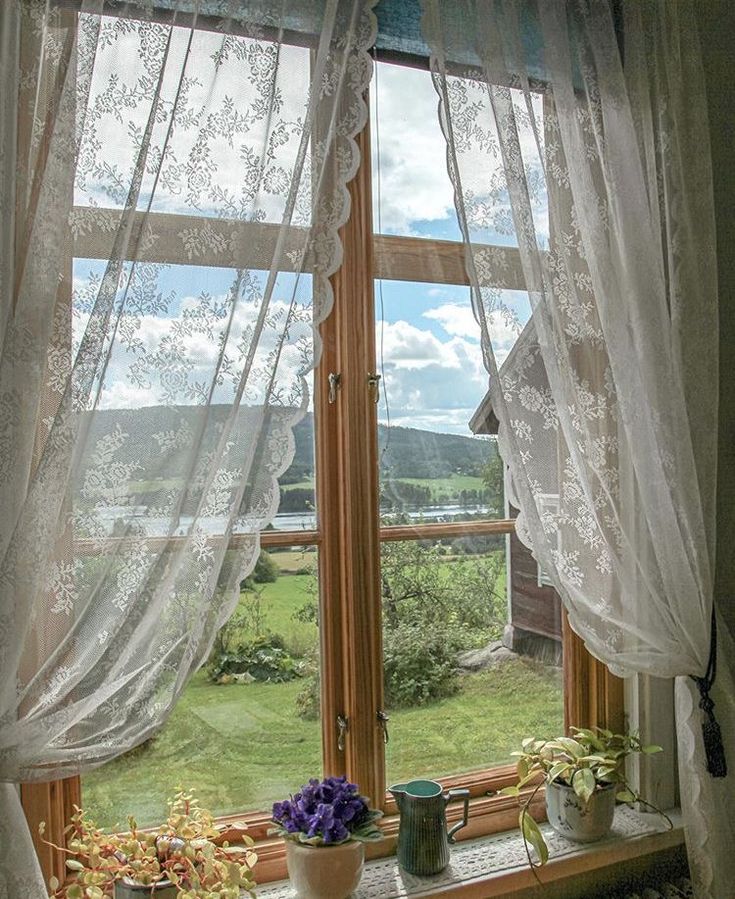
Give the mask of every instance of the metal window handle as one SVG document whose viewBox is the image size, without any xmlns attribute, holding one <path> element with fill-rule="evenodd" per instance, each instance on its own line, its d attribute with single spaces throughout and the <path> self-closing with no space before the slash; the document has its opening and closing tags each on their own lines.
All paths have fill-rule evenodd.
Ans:
<svg viewBox="0 0 735 899">
<path fill-rule="evenodd" d="M 373 393 L 373 397 L 375 404 L 379 403 L 380 397 L 380 388 L 381 374 L 373 373 L 368 375 L 367 380 L 369 388 Z"/>
<path fill-rule="evenodd" d="M 382 710 L 378 710 L 376 714 L 377 719 L 382 730 L 383 736 L 383 740 L 384 744 L 388 744 L 389 740 L 389 736 L 388 727 L 389 716 Z"/>
<path fill-rule="evenodd" d="M 338 736 L 337 744 L 339 752 L 343 752 L 345 748 L 345 736 L 349 728 L 349 724 L 348 719 L 339 713 L 337 716 Z"/>
<path fill-rule="evenodd" d="M 328 400 L 329 404 L 336 403 L 337 391 L 340 386 L 341 378 L 341 374 L 337 373 L 331 372 L 328 375 L 328 386 L 329 384 Z"/>
</svg>

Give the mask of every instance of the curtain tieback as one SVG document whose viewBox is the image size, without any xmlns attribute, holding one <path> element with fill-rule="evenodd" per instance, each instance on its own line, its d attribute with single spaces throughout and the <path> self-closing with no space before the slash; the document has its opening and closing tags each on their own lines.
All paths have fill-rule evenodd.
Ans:
<svg viewBox="0 0 735 899">
<path fill-rule="evenodd" d="M 707 671 L 704 677 L 692 677 L 699 690 L 700 696 L 699 707 L 704 713 L 702 724 L 703 741 L 706 757 L 707 770 L 712 777 L 721 778 L 727 776 L 727 763 L 722 738 L 721 729 L 714 713 L 714 702 L 710 695 L 710 691 L 715 682 L 717 666 L 717 627 L 715 610 L 713 603 L 712 616 L 710 654 Z"/>
</svg>

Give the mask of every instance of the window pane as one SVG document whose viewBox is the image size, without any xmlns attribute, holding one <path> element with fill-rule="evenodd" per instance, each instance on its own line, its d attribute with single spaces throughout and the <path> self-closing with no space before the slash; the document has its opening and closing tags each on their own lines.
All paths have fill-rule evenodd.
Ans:
<svg viewBox="0 0 735 899">
<path fill-rule="evenodd" d="M 386 542 L 382 548 L 382 592 L 385 695 L 390 721 L 390 740 L 386 747 L 387 784 L 419 777 L 440 777 L 511 762 L 510 754 L 526 736 L 550 736 L 563 731 L 563 709 L 559 601 L 548 588 L 537 589 L 535 576 L 528 582 L 525 562 L 505 536 L 470 537 L 432 541 Z M 520 607 L 525 615 L 515 621 Z M 508 589 L 509 571 L 513 589 Z"/>
<path fill-rule="evenodd" d="M 487 393 L 488 379 L 482 357 L 479 326 L 474 318 L 468 287 L 397 281 L 376 282 L 376 304 L 378 365 L 384 377 L 379 414 L 381 512 L 385 521 L 441 521 L 503 517 L 502 469 L 492 428 L 480 427 L 481 436 L 474 435 L 469 425 Z M 498 311 L 490 317 L 497 336 L 496 352 L 508 354 L 531 313 L 526 292 L 505 290 L 500 292 Z"/>
<path fill-rule="evenodd" d="M 75 190 L 75 206 L 120 210 L 129 199 L 121 185 L 129 184 L 154 102 L 154 87 L 158 86 L 157 113 L 150 137 L 150 155 L 156 159 L 163 153 L 163 163 L 146 166 L 136 206 L 154 213 L 176 213 L 249 222 L 283 222 L 287 190 L 296 190 L 296 202 L 289 224 L 309 226 L 312 188 L 309 165 L 300 155 L 300 129 L 292 125 L 307 115 L 309 99 L 310 50 L 303 47 L 183 26 L 170 28 L 155 23 L 81 14 L 82 35 L 86 24 L 93 32 L 98 22 L 102 32 L 96 41 L 87 112 L 95 127 L 87 127 L 79 150 Z M 120 103 L 125 106 L 125 127 L 120 126 Z M 262 148 L 268 143 L 268 159 L 261 159 Z M 237 84 L 237 103 L 233 103 L 233 84 Z"/>
<path fill-rule="evenodd" d="M 107 829 L 126 825 L 128 814 L 133 814 L 141 826 L 158 824 L 165 818 L 166 801 L 180 785 L 195 789 L 202 804 L 218 815 L 267 808 L 321 769 L 321 742 L 318 704 L 317 549 L 294 547 L 263 552 L 253 574 L 241 586 L 240 604 L 234 616 L 220 632 L 207 665 L 192 678 L 166 724 L 155 737 L 120 758 L 82 777 L 84 807 L 99 824 Z"/>
<path fill-rule="evenodd" d="M 415 236 L 458 241 L 462 239 L 455 212 L 453 190 L 446 165 L 446 145 L 439 123 L 437 112 L 438 99 L 428 71 L 379 62 L 376 66 L 371 98 L 371 130 L 373 185 L 373 225 L 377 233 Z"/>
<path fill-rule="evenodd" d="M 371 125 L 374 229 L 379 233 L 458 241 L 462 240 L 454 203 L 454 189 L 448 173 L 446 142 L 441 130 L 438 113 L 438 97 L 429 71 L 380 62 L 376 65 L 371 100 Z M 503 156 L 495 124 L 489 116 L 481 119 L 473 126 L 484 131 L 483 139 L 487 145 L 486 159 L 496 160 L 462 185 L 466 214 L 474 226 L 473 241 L 495 245 L 518 246 L 502 160 Z M 542 98 L 540 94 L 530 94 L 531 109 L 536 128 L 532 130 L 527 97 L 522 90 L 512 89 L 511 96 L 519 129 L 527 185 L 538 235 L 548 236 L 548 203 L 541 159 L 544 138 Z M 458 90 L 462 90 L 462 79 L 454 79 Z"/>
</svg>

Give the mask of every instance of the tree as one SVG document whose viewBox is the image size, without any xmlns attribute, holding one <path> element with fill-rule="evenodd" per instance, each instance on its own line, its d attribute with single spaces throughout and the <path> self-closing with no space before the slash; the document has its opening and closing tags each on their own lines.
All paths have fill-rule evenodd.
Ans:
<svg viewBox="0 0 735 899">
<path fill-rule="evenodd" d="M 498 514 L 502 514 L 504 491 L 504 464 L 495 445 L 489 459 L 482 470 L 482 476 L 483 482 L 492 495 L 492 502 L 488 504 L 493 506 Z"/>
<path fill-rule="evenodd" d="M 279 575 L 278 566 L 270 554 L 263 550 L 261 551 L 253 571 L 240 584 L 241 590 L 253 590 L 255 584 L 274 583 L 277 579 Z"/>
</svg>

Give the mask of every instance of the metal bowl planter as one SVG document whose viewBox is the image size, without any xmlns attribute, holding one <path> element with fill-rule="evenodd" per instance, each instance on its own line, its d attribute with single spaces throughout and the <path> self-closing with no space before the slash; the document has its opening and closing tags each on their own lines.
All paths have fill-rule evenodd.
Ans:
<svg viewBox="0 0 735 899">
<path fill-rule="evenodd" d="M 170 881 L 164 880 L 152 885 L 146 885 L 138 883 L 126 877 L 115 883 L 114 899 L 147 899 L 148 896 L 152 899 L 176 899 L 177 895 L 177 889 Z"/>
<path fill-rule="evenodd" d="M 331 846 L 312 846 L 286 839 L 286 860 L 289 877 L 298 899 L 347 899 L 358 887 L 362 874 L 364 862 L 364 843 L 354 840 Z"/>
<path fill-rule="evenodd" d="M 596 788 L 587 802 L 580 798 L 571 786 L 556 781 L 546 784 L 546 802 L 548 822 L 557 833 L 573 841 L 585 843 L 597 841 L 607 835 L 612 825 L 615 807 L 616 784 Z"/>
</svg>

